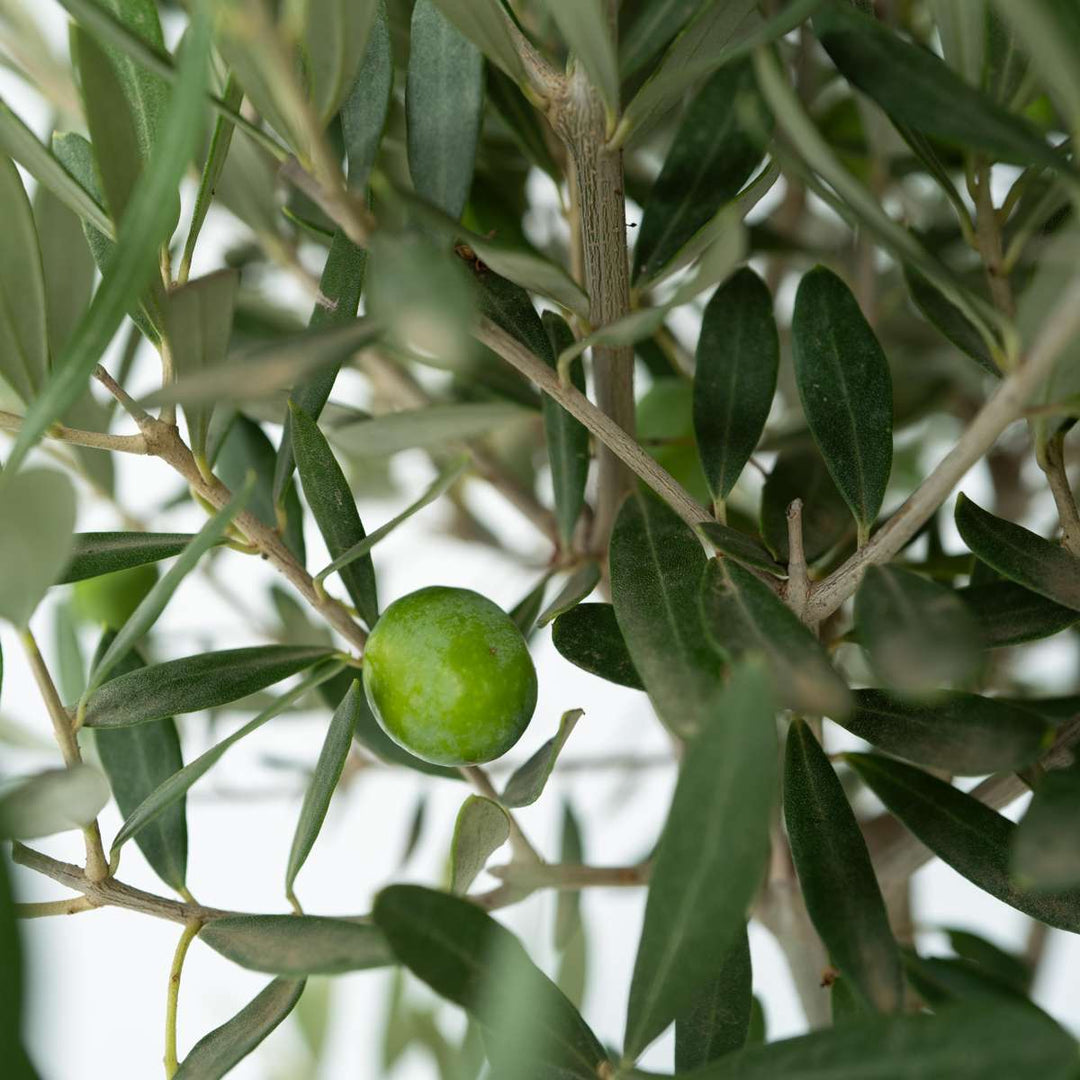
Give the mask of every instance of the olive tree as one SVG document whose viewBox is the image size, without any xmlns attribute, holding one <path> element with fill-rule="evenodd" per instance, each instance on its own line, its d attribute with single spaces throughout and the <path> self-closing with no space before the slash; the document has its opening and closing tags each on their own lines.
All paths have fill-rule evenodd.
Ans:
<svg viewBox="0 0 1080 1080">
<path fill-rule="evenodd" d="M 0 863 L 0 1016 L 5 1076 L 36 1075 L 22 1044 L 20 942 L 28 921 L 116 906 L 178 926 L 175 962 L 162 981 L 166 1076 L 223 1077 L 297 1007 L 308 977 L 398 966 L 469 1016 L 464 1045 L 395 998 L 386 1066 L 412 1041 L 430 1048 L 442 1077 L 633 1078 L 643 1052 L 672 1025 L 678 1077 L 1075 1076 L 1077 1044 L 1028 998 L 1055 930 L 1080 932 L 1080 776 L 1075 624 L 1080 617 L 1080 519 L 1071 484 L 1069 432 L 1080 407 L 1080 178 L 1071 141 L 1080 135 L 1080 7 L 1068 0 L 165 0 L 57 0 L 70 19 L 69 58 L 43 35 L 33 3 L 0 3 L 4 62 L 54 113 L 44 133 L 0 101 L 0 429 L 0 610 L 42 699 L 2 702 L 21 725 L 48 715 L 60 760 L 35 774 L 5 745 L 0 820 L 15 863 L 64 887 L 60 899 L 16 902 Z M 561 854 L 533 843 L 516 812 L 540 799 L 581 714 L 575 709 L 504 779 L 486 765 L 520 736 L 537 694 L 524 640 L 547 633 L 566 662 L 647 696 L 679 774 L 658 840 L 631 866 L 582 861 L 572 809 Z M 299 707 L 319 712 L 326 735 L 305 784 L 282 890 L 261 912 L 226 912 L 188 890 L 185 797 L 239 740 Z M 461 791 L 447 881 L 385 885 L 368 912 L 335 918 L 303 909 L 303 872 L 342 776 L 371 761 Z M 377 573 L 403 521 L 437 500 L 472 544 L 500 543 L 467 491 L 487 486 L 535 530 L 545 553 L 535 588 L 506 616 L 485 598 L 422 594 L 382 622 Z M 572 980 L 548 978 L 498 914 L 539 894 L 559 891 L 554 948 L 566 958 L 581 945 L 580 891 L 615 884 L 646 897 L 629 985 L 606 979 L 601 993 L 627 1002 L 619 1044 L 599 1040 Z M 242 601 L 234 641 L 185 657 L 155 625 L 185 579 L 251 557 L 273 567 L 276 620 L 257 645 Z M 935 857 L 1030 920 L 1029 948 L 1014 956 L 972 930 L 951 933 L 952 955 L 930 955 L 914 933 L 911 875 Z M 256 998 L 190 1047 L 176 1047 L 182 964 L 193 939 L 268 979 Z M 811 1033 L 769 1042 L 752 991 L 748 920 L 773 933 L 788 960 Z M 362 522 L 356 506 L 400 449 L 429 454 L 436 479 L 389 522 Z M 185 503 L 202 527 L 179 535 L 130 518 L 115 481 L 131 454 L 153 460 L 161 510 Z M 208 709 L 244 719 L 197 754 L 186 717 Z M 117 532 L 76 532 L 76 493 L 111 505 Z M 133 841 L 162 882 L 156 893 L 125 884 L 120 857 Z M 36 839 L 78 828 L 86 840 L 82 867 L 48 856 Z M 206 222 L 231 218 L 236 242 L 208 267 Z M 1048 684 L 1029 644 L 1052 636 L 1060 678 Z M 96 817 L 113 798 L 124 824 L 104 837 Z M 305 553 L 305 521 L 331 556 L 320 566 Z M 281 281 L 304 300 L 306 324 L 280 296 Z M 473 884 L 502 846 L 493 889 Z M 368 387 L 363 411 L 341 389 L 350 379 Z M 79 651 L 92 623 L 99 637 L 88 664 Z M 156 386 L 131 375 L 152 354 Z M 457 751 L 439 740 L 472 723 Z"/>
</svg>

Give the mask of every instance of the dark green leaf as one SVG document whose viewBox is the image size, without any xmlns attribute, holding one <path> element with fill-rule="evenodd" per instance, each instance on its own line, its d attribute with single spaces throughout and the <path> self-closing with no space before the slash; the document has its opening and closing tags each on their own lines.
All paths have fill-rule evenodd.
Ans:
<svg viewBox="0 0 1080 1080">
<path fill-rule="evenodd" d="M 1080 766 L 1073 764 L 1070 768 L 1048 771 L 1039 781 L 1033 798 L 1016 831 L 1013 842 L 1012 869 L 1015 876 L 1024 886 L 1041 891 L 1048 890 L 1073 889 L 1080 887 Z"/>
<path fill-rule="evenodd" d="M 466 796 L 456 818 L 450 853 L 450 888 L 453 893 L 465 894 L 485 866 L 490 856 L 509 839 L 510 821 L 506 810 L 494 800 L 476 795 Z"/>
<path fill-rule="evenodd" d="M 855 598 L 856 632 L 860 643 L 866 649 L 873 672 L 886 686 L 915 694 L 925 693 L 946 684 L 964 683 L 972 676 L 980 661 L 981 640 L 975 620 L 953 590 L 913 572 L 892 566 L 869 566 L 866 571 Z"/>
<path fill-rule="evenodd" d="M 210 1032 L 195 1045 L 174 1074 L 174 1080 L 219 1080 L 256 1048 L 293 1010 L 304 988 L 304 981 L 275 979 L 238 1013 L 223 1025 Z"/>
<path fill-rule="evenodd" d="M 761 520 L 762 535 L 768 547 L 782 563 L 788 562 L 788 506 L 797 498 L 803 502 L 802 520 L 804 548 L 807 559 L 812 563 L 832 550 L 851 533 L 851 520 L 847 506 L 819 455 L 811 450 L 789 450 L 781 453 L 766 480 L 762 495 Z"/>
<path fill-rule="evenodd" d="M 957 590 L 957 595 L 967 606 L 979 627 L 982 642 L 988 649 L 1020 644 L 1054 635 L 1076 623 L 1080 617 L 1075 610 L 1058 604 L 1012 582 L 998 581 Z"/>
<path fill-rule="evenodd" d="M 557 651 L 577 667 L 615 683 L 643 691 L 645 686 L 637 672 L 616 618 L 612 605 L 600 603 L 582 603 L 556 618 L 552 630 L 552 641 Z"/>
<path fill-rule="evenodd" d="M 690 1007 L 675 1019 L 675 1069 L 679 1073 L 704 1066 L 740 1048 L 745 1044 L 750 1022 L 752 1000 L 752 968 L 748 937 L 744 928 L 720 962 L 715 977 L 698 991 Z"/>
<path fill-rule="evenodd" d="M 970 961 L 954 957 L 921 957 L 906 952 L 903 961 L 908 979 L 913 989 L 925 1003 L 936 1010 L 944 1006 L 977 999 L 987 999 L 1018 1003 L 1026 1002 L 1025 995 L 1014 986 L 986 972 Z"/>
<path fill-rule="evenodd" d="M 778 750 L 769 676 L 764 666 L 751 661 L 734 669 L 730 682 L 685 755 L 653 869 L 630 995 L 624 1050 L 633 1061 L 675 1017 L 683 1014 L 710 980 L 744 926 L 747 911 L 760 886 L 769 851 L 769 824 L 776 794 Z"/>
<path fill-rule="evenodd" d="M 915 269 L 907 265 L 904 269 L 905 280 L 913 301 L 923 316 L 943 334 L 946 339 L 975 361 L 990 374 L 1000 377 L 1001 371 L 976 326 L 940 290 Z"/>
<path fill-rule="evenodd" d="M 927 767 L 938 768 L 954 774 L 978 776 L 1001 771 L 1017 771 L 1031 765 L 1050 748 L 1054 727 L 1027 710 L 996 699 L 955 692 L 938 695 L 925 702 L 912 701 L 877 690 L 865 689 L 855 691 L 855 711 L 838 721 L 852 733 L 888 753 Z"/>
<path fill-rule="evenodd" d="M 881 507 L 892 463 L 892 391 L 887 359 L 847 285 L 832 272 L 820 266 L 804 275 L 798 290 L 792 324 L 793 355 L 799 391 L 809 426 L 834 480 L 862 531 L 867 533 Z"/>
<path fill-rule="evenodd" d="M 180 554 L 194 538 L 195 534 L 130 532 L 74 533 L 74 550 L 65 570 L 57 580 L 56 584 L 65 584 L 167 559 Z"/>
<path fill-rule="evenodd" d="M 350 187 L 361 192 L 366 191 L 369 176 L 377 155 L 390 106 L 393 84 L 393 60 L 385 0 L 378 0 L 364 56 L 351 89 L 341 108 L 341 121 L 348 165 L 348 179 Z"/>
<path fill-rule="evenodd" d="M 471 184 L 483 105 L 483 55 L 442 12 L 432 0 L 417 0 L 412 16 L 409 65 L 406 94 L 409 169 L 416 192 L 455 219 L 461 218 Z"/>
<path fill-rule="evenodd" d="M 724 67 L 709 79 L 688 107 L 662 169 L 646 201 L 634 255 L 633 280 L 644 283 L 657 276 L 688 242 L 739 192 L 763 157 L 762 144 L 746 121 L 745 110 L 762 111 L 751 66 L 745 62 Z M 760 115 L 755 126 L 762 126 Z"/>
<path fill-rule="evenodd" d="M 381 932 L 372 924 L 343 919 L 303 915 L 237 915 L 210 920 L 199 933 L 200 940 L 233 962 L 252 970 L 283 976 L 329 975 L 390 965 L 394 959 Z"/>
<path fill-rule="evenodd" d="M 991 975 L 1013 986 L 1023 993 L 1031 986 L 1032 970 L 1023 958 L 1003 949 L 985 938 L 970 931 L 954 928 L 944 930 L 948 937 L 950 946 L 957 955 L 967 961 L 977 965 Z"/>
<path fill-rule="evenodd" d="M 936 855 L 979 888 L 1047 925 L 1080 933 L 1080 889 L 1050 893 L 1028 893 L 1017 887 L 1010 876 L 1010 849 L 1018 826 L 975 798 L 914 767 L 875 755 L 845 754 L 846 761 L 894 815 Z"/>
<path fill-rule="evenodd" d="M 991 515 L 961 493 L 956 504 L 955 521 L 963 541 L 977 557 L 999 573 L 1020 585 L 1072 610 L 1080 612 L 1080 561 L 1060 546 L 1020 526 Z"/>
<path fill-rule="evenodd" d="M 270 645 L 205 653 L 152 665 L 112 679 L 105 683 L 88 699 L 85 722 L 89 727 L 119 727 L 225 705 L 282 680 L 332 655 L 332 650 L 323 647 Z"/>
<path fill-rule="evenodd" d="M 1061 168 L 1064 162 L 1026 121 L 1012 114 L 966 82 L 931 51 L 908 43 L 877 21 L 846 4 L 832 3 L 814 18 L 814 32 L 844 76 L 898 120 L 930 136 L 967 150 L 981 150 L 999 160 Z"/>
<path fill-rule="evenodd" d="M 562 179 L 560 170 L 554 159 L 548 140 L 546 125 L 540 114 L 511 79 L 498 68 L 492 65 L 487 68 L 486 89 L 486 100 L 504 122 L 510 134 L 530 161 L 558 182 Z"/>
<path fill-rule="evenodd" d="M 779 339 L 772 311 L 772 298 L 767 286 L 751 269 L 743 268 L 718 289 L 706 306 L 697 347 L 694 383 L 694 428 L 704 471 L 715 499 L 726 500 L 761 436 L 775 392 L 779 357 Z"/>
<path fill-rule="evenodd" d="M 730 560 L 713 559 L 706 568 L 701 585 L 701 608 L 705 634 L 721 654 L 735 659 L 753 653 L 762 655 L 769 665 L 781 702 L 794 710 L 815 715 L 842 716 L 851 710 L 851 695 L 847 685 L 836 672 L 818 640 L 769 587 L 740 565 Z"/>
<path fill-rule="evenodd" d="M 538 800 L 554 767 L 560 753 L 578 721 L 584 713 L 582 709 L 573 709 L 563 713 L 557 734 L 546 742 L 522 765 L 513 773 L 507 782 L 500 801 L 509 808 L 518 808 L 530 805 Z"/>
<path fill-rule="evenodd" d="M 348 482 L 318 425 L 296 403 L 290 403 L 292 443 L 306 498 L 333 559 L 340 557 L 365 538 L 365 532 Z M 354 605 L 369 627 L 374 626 L 379 614 L 377 590 L 373 563 L 369 554 L 351 561 L 340 569 L 339 574 Z"/>
<path fill-rule="evenodd" d="M 305 793 L 289 856 L 286 874 L 286 893 L 291 895 L 296 877 L 317 839 L 351 747 L 363 693 L 359 680 L 355 680 L 332 716 L 317 763 Z"/>
<path fill-rule="evenodd" d="M 696 535 L 672 510 L 653 496 L 637 490 L 623 504 L 613 529 L 610 547 L 611 590 L 616 616 L 635 668 L 641 676 L 661 720 L 673 733 L 685 737 L 704 729 L 715 714 L 720 689 L 722 664 L 703 635 L 698 606 L 698 590 L 706 559 Z"/>
<path fill-rule="evenodd" d="M 95 732 L 94 743 L 102 766 L 109 780 L 118 807 L 125 820 L 157 788 L 183 767 L 180 739 L 174 718 L 167 717 L 159 720 L 126 728 L 102 729 Z M 185 799 L 181 797 L 137 835 L 136 842 L 151 866 L 163 881 L 178 892 L 185 888 L 188 842 Z M 132 650 L 117 666 L 118 674 L 126 674 L 144 667 L 146 663 Z M 98 656 L 102 655 L 116 635 L 107 631 L 98 646 Z"/>
<path fill-rule="evenodd" d="M 834 965 L 851 980 L 866 1002 L 881 1012 L 896 1012 L 902 1007 L 903 977 L 899 953 L 862 832 L 833 768 L 809 726 L 797 718 L 788 732 L 784 781 L 784 810 L 793 858 L 808 911 Z"/>
<path fill-rule="evenodd" d="M 466 1009 L 481 1025 L 489 1024 L 498 1010 L 497 996 L 493 994 L 492 972 L 497 969 L 504 979 L 529 987 L 543 1031 L 537 1033 L 541 1041 L 534 1049 L 538 1058 L 563 1071 L 557 1075 L 584 1080 L 594 1080 L 607 1055 L 575 1009 L 529 958 L 517 939 L 487 914 L 468 901 L 414 885 L 394 885 L 383 890 L 375 900 L 374 921 L 384 933 L 399 960 L 440 995 Z"/>
<path fill-rule="evenodd" d="M 585 563 L 568 578 L 560 591 L 539 616 L 536 621 L 537 627 L 542 627 L 557 617 L 571 610 L 587 598 L 593 591 L 600 580 L 600 569 L 598 564 L 590 561 Z"/>
<path fill-rule="evenodd" d="M 784 568 L 774 560 L 768 551 L 751 536 L 732 527 L 715 522 L 703 522 L 697 527 L 709 543 L 720 553 L 744 565 L 764 570 L 776 577 L 782 578 L 787 576 Z"/>
</svg>

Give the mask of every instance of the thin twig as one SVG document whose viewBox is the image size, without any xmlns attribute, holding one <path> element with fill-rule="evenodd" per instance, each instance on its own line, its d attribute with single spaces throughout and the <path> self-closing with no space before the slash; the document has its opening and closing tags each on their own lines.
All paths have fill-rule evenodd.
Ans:
<svg viewBox="0 0 1080 1080">
<path fill-rule="evenodd" d="M 1062 531 L 1061 544 L 1073 555 L 1080 556 L 1080 514 L 1068 477 L 1064 455 L 1064 432 L 1059 431 L 1041 444 L 1037 455 L 1038 461 L 1046 477 L 1055 502 Z"/>
<path fill-rule="evenodd" d="M 164 1065 L 167 1080 L 172 1080 L 178 1070 L 179 1064 L 177 1053 L 177 1018 L 179 991 L 184 962 L 191 943 L 198 934 L 202 926 L 201 921 L 193 920 L 186 925 L 177 944 L 169 976 L 167 995 Z"/>
<path fill-rule="evenodd" d="M 55 423 L 46 431 L 46 438 L 88 448 L 144 455 L 148 453 L 145 440 L 141 434 L 129 435 L 115 435 L 72 428 Z M 16 433 L 20 431 L 24 422 L 23 418 L 13 413 L 0 410 L 0 430 Z"/>
</svg>

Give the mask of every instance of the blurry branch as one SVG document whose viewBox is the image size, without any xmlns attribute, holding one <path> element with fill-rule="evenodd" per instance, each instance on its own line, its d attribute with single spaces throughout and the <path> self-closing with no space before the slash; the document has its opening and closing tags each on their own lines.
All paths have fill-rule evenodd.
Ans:
<svg viewBox="0 0 1080 1080">
<path fill-rule="evenodd" d="M 145 455 L 148 451 L 145 438 L 141 435 L 116 435 L 82 430 L 55 424 L 46 433 L 47 438 L 89 448 Z M 22 428 L 23 418 L 15 414 L 0 410 L 0 430 L 16 433 Z"/>
<path fill-rule="evenodd" d="M 837 609 L 856 590 L 866 566 L 887 562 L 900 552 L 945 500 L 958 482 L 987 452 L 1006 428 L 1022 416 L 1031 396 L 1051 372 L 1058 356 L 1080 331 L 1080 278 L 1078 274 L 1066 287 L 1056 308 L 1029 349 L 974 418 L 952 449 L 896 512 L 872 537 L 870 541 L 812 591 L 808 607 L 809 619 L 820 622 Z"/>
</svg>

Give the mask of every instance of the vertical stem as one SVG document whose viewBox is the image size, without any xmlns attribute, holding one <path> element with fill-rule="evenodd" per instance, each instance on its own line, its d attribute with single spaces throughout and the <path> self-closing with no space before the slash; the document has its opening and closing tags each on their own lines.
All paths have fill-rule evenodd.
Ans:
<svg viewBox="0 0 1080 1080">
<path fill-rule="evenodd" d="M 805 620 L 810 588 L 803 538 L 802 515 L 803 505 L 801 499 L 796 498 L 789 505 L 786 513 L 789 545 L 788 574 L 785 596 L 787 604 L 800 620 Z"/>
<path fill-rule="evenodd" d="M 187 952 L 192 941 L 201 929 L 202 923 L 194 920 L 186 924 L 177 945 L 169 977 L 167 992 L 164 1065 L 167 1080 L 171 1080 L 178 1070 L 179 1064 L 177 1056 L 177 1022 L 178 1000 L 182 971 Z"/>
<path fill-rule="evenodd" d="M 1062 531 L 1062 545 L 1073 555 L 1080 556 L 1080 515 L 1068 477 L 1064 456 L 1064 432 L 1059 431 L 1044 441 L 1037 432 L 1037 459 L 1047 478 L 1057 509 Z"/>
</svg>

